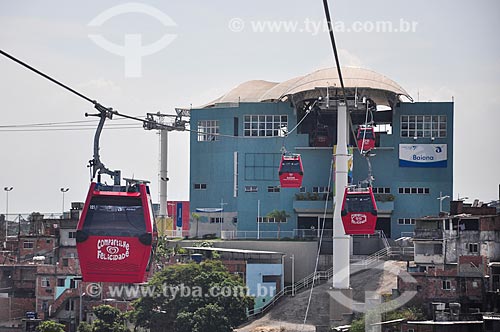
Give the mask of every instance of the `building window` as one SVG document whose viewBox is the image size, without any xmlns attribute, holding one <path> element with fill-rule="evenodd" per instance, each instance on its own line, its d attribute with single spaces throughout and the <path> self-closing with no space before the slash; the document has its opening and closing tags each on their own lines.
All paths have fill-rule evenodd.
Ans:
<svg viewBox="0 0 500 332">
<path fill-rule="evenodd" d="M 50 287 L 50 282 L 48 277 L 42 277 L 41 280 L 41 287 Z"/>
<path fill-rule="evenodd" d="M 306 193 L 306 187 L 300 187 L 299 192 L 302 193 Z"/>
<path fill-rule="evenodd" d="M 280 220 L 275 218 L 263 217 L 262 217 L 257 218 L 257 219 L 259 223 L 286 223 L 288 219 L 284 220 Z"/>
<path fill-rule="evenodd" d="M 268 186 L 267 189 L 268 192 L 277 193 L 281 192 L 280 191 L 280 187 L 278 186 Z"/>
<path fill-rule="evenodd" d="M 245 186 L 245 192 L 258 192 L 258 187 L 256 186 Z"/>
<path fill-rule="evenodd" d="M 261 181 L 259 180 L 271 181 L 278 180 L 278 174 L 277 170 L 279 167 L 281 159 L 281 154 L 277 153 L 245 153 L 244 160 L 245 171 L 244 176 L 246 181 Z"/>
<path fill-rule="evenodd" d="M 195 183 L 194 185 L 194 189 L 197 190 L 206 190 L 207 188 L 207 184 L 203 183 Z"/>
<path fill-rule="evenodd" d="M 244 136 L 259 137 L 271 137 L 284 136 L 287 130 L 288 123 L 287 115 L 244 115 Z"/>
<path fill-rule="evenodd" d="M 391 193 L 391 189 L 388 187 L 374 187 L 373 189 L 373 193 L 376 194 L 389 194 Z"/>
<path fill-rule="evenodd" d="M 328 193 L 330 192 L 330 188 L 326 186 L 320 186 L 316 187 L 312 187 L 312 192 L 315 193 Z"/>
<path fill-rule="evenodd" d="M 65 267 L 69 266 L 69 262 L 68 258 L 63 258 L 62 261 L 63 266 Z"/>
<path fill-rule="evenodd" d="M 74 311 L 75 309 L 75 301 L 72 299 L 68 299 L 65 306 L 65 310 L 68 311 Z"/>
<path fill-rule="evenodd" d="M 34 248 L 34 241 L 30 240 L 26 241 L 24 241 L 23 244 L 23 248 L 26 249 L 30 249 Z"/>
<path fill-rule="evenodd" d="M 76 232 L 74 232 L 70 231 L 68 235 L 69 238 L 71 239 L 75 239 L 76 237 Z"/>
<path fill-rule="evenodd" d="M 401 115 L 401 137 L 414 137 L 437 138 L 446 138 L 447 122 L 447 117 L 444 115 Z"/>
<path fill-rule="evenodd" d="M 401 225 L 415 225 L 415 219 L 413 218 L 399 218 L 398 220 L 398 224 Z"/>
<path fill-rule="evenodd" d="M 197 129 L 198 135 L 198 141 L 202 142 L 203 141 L 218 141 L 219 139 L 219 121 L 217 120 L 199 120 Z"/>
<path fill-rule="evenodd" d="M 479 248 L 478 243 L 468 243 L 467 245 L 469 253 L 477 253 L 479 252 Z"/>
<path fill-rule="evenodd" d="M 449 280 L 443 280 L 442 283 L 442 289 L 445 290 L 451 290 L 451 281 Z"/>
<path fill-rule="evenodd" d="M 420 187 L 402 187 L 398 188 L 398 193 L 401 194 L 429 194 L 430 192 L 430 188 Z"/>
<path fill-rule="evenodd" d="M 223 223 L 223 221 L 224 219 L 220 217 L 211 217 L 210 219 L 210 223 Z"/>
<path fill-rule="evenodd" d="M 58 278 L 57 281 L 57 286 L 60 287 L 65 287 L 65 279 L 63 278 Z"/>
</svg>

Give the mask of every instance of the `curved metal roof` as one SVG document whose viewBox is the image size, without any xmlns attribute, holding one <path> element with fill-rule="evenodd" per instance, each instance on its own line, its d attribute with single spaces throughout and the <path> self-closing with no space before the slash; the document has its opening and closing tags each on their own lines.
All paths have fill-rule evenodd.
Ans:
<svg viewBox="0 0 500 332">
<path fill-rule="evenodd" d="M 336 68 L 328 68 L 315 71 L 309 74 L 293 78 L 280 83 L 257 80 L 247 81 L 237 86 L 221 97 L 202 107 L 210 107 L 216 104 L 221 103 L 254 102 L 275 101 L 280 100 L 288 96 L 315 90 L 319 88 L 340 88 L 340 82 Z M 389 105 L 391 99 L 397 99 L 402 95 L 412 100 L 411 96 L 399 85 L 394 81 L 383 75 L 373 71 L 361 68 L 349 67 L 342 67 L 342 73 L 345 87 L 348 89 L 357 89 L 375 101 L 378 105 Z"/>
</svg>

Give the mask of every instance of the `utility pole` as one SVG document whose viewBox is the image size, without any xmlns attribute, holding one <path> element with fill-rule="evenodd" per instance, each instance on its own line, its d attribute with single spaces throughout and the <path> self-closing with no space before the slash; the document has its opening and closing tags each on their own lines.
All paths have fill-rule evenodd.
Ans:
<svg viewBox="0 0 500 332">
<path fill-rule="evenodd" d="M 13 190 L 15 188 L 11 186 L 12 187 L 4 187 L 4 191 L 6 192 L 6 205 L 5 224 L 5 235 L 4 248 L 6 251 L 7 247 L 8 227 L 8 216 L 9 196 L 9 192 Z"/>
<path fill-rule="evenodd" d="M 290 258 L 291 260 L 292 279 L 292 297 L 295 296 L 295 261 L 294 254 L 292 254 Z"/>
<path fill-rule="evenodd" d="M 169 179 L 167 173 L 168 169 L 168 131 L 184 131 L 189 121 L 183 120 L 183 117 L 189 117 L 189 110 L 185 109 L 175 108 L 176 115 L 162 114 L 160 112 L 156 113 L 147 113 L 147 122 L 144 122 L 143 126 L 145 130 L 159 130 L 160 134 L 160 159 L 159 182 L 159 205 L 160 203 L 159 217 L 163 218 L 167 216 L 167 186 Z M 171 118 L 175 119 L 172 121 L 166 121 Z"/>
<path fill-rule="evenodd" d="M 61 187 L 60 190 L 62 193 L 62 218 L 64 218 L 65 206 L 65 193 L 69 191 L 69 188 L 67 188 Z"/>
<path fill-rule="evenodd" d="M 443 206 L 443 200 L 447 198 L 451 198 L 450 197 L 449 195 L 444 196 L 443 197 L 442 192 L 440 192 L 440 196 L 437 198 L 440 202 L 439 201 L 440 206 L 439 209 L 439 213 L 442 213 L 443 211 L 442 204 Z"/>
</svg>

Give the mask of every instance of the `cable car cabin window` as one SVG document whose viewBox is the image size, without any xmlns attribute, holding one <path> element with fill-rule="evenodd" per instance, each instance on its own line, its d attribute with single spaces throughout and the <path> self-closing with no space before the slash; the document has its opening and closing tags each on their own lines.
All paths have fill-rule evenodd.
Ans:
<svg viewBox="0 0 500 332">
<path fill-rule="evenodd" d="M 374 135 L 372 130 L 366 130 L 360 129 L 362 130 L 359 130 L 357 139 L 359 140 L 364 138 L 365 139 L 374 139 Z"/>
<path fill-rule="evenodd" d="M 146 227 L 143 208 L 139 197 L 97 197 L 92 197 L 87 213 L 83 228 L 90 235 L 94 235 L 103 236 L 107 235 L 128 236 L 140 236 L 146 232 Z"/>
<path fill-rule="evenodd" d="M 346 209 L 348 213 L 370 212 L 374 211 L 373 205 L 372 203 L 371 196 L 368 194 L 350 194 L 347 196 L 346 203 Z"/>
<path fill-rule="evenodd" d="M 300 165 L 299 160 L 284 160 L 282 161 L 281 170 L 279 170 L 283 173 L 299 173 L 302 171 Z"/>
</svg>

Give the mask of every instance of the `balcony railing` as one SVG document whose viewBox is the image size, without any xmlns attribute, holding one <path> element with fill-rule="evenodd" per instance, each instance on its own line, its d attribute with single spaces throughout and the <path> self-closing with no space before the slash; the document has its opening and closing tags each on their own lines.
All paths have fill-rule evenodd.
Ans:
<svg viewBox="0 0 500 332">
<path fill-rule="evenodd" d="M 415 229 L 414 232 L 414 240 L 442 240 L 443 238 L 443 231 L 438 229 Z"/>
</svg>

